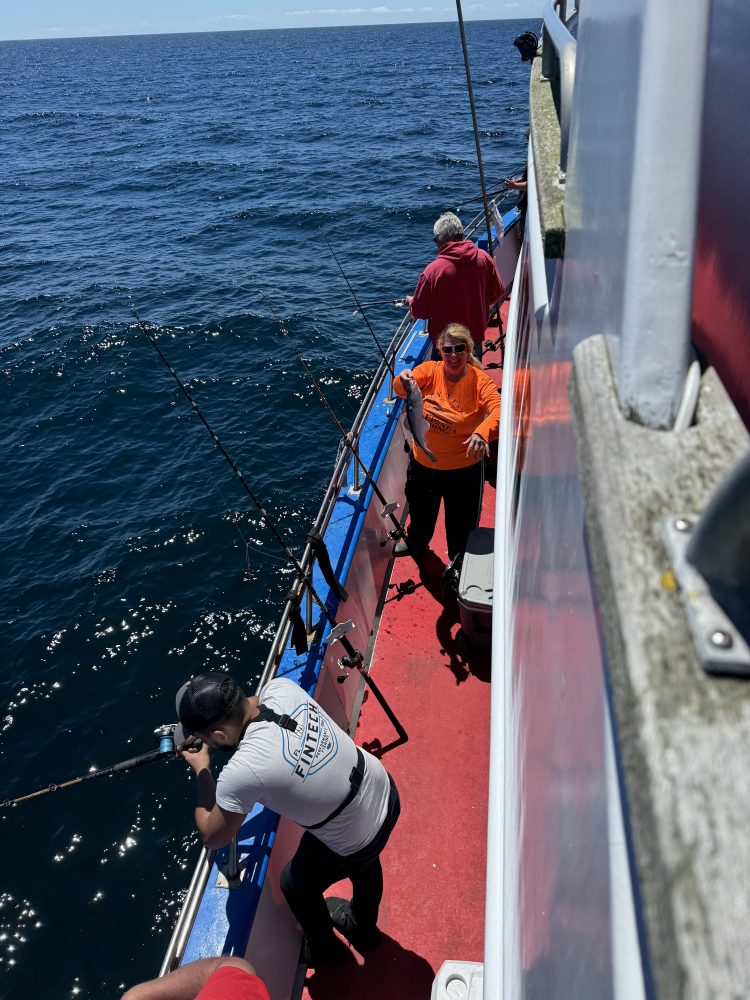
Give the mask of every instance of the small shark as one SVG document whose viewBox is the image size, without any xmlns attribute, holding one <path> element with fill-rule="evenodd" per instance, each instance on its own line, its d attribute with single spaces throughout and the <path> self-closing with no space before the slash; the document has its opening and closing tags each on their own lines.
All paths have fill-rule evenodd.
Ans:
<svg viewBox="0 0 750 1000">
<path fill-rule="evenodd" d="M 437 458 L 426 445 L 424 436 L 430 425 L 423 415 L 423 397 L 420 389 L 415 380 L 411 379 L 406 383 L 406 421 L 416 442 L 432 462 L 436 462 Z"/>
</svg>

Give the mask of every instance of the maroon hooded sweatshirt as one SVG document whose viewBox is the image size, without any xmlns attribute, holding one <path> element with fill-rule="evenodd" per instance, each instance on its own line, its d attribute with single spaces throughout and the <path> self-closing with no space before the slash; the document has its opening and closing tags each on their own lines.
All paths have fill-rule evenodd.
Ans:
<svg viewBox="0 0 750 1000">
<path fill-rule="evenodd" d="M 434 342 L 449 323 L 456 322 L 467 326 L 475 343 L 483 340 L 491 306 L 499 300 L 504 292 L 495 263 L 487 252 L 478 248 L 469 240 L 449 241 L 439 248 L 437 258 L 426 267 L 419 279 L 411 305 L 411 313 L 416 318 L 429 320 L 428 329 L 430 339 Z"/>
</svg>

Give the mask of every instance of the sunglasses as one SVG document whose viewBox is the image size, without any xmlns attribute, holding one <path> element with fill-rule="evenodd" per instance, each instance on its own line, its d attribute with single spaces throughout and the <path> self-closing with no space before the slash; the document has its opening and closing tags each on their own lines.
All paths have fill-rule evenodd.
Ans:
<svg viewBox="0 0 750 1000">
<path fill-rule="evenodd" d="M 456 345 L 451 346 L 447 345 L 440 350 L 443 355 L 460 354 L 466 351 L 466 344 L 461 343 Z"/>
</svg>

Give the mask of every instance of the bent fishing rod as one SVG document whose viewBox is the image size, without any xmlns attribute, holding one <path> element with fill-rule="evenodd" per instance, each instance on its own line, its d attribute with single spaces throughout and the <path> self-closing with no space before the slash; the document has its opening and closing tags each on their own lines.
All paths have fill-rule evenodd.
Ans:
<svg viewBox="0 0 750 1000">
<path fill-rule="evenodd" d="M 370 470 L 360 457 L 359 450 L 352 437 L 351 433 L 347 432 L 333 409 L 309 366 L 299 351 L 292 337 L 281 318 L 275 313 L 267 295 L 263 294 L 263 298 L 274 316 L 281 332 L 286 338 L 292 350 L 307 376 L 309 382 L 317 394 L 341 435 L 343 443 L 350 451 L 376 496 L 383 506 L 381 518 L 389 517 L 394 527 L 387 535 L 393 540 L 404 539 L 412 555 L 416 558 L 405 531 L 395 516 L 395 511 L 398 507 L 397 503 L 387 501 L 372 475 Z"/>
<path fill-rule="evenodd" d="M 395 378 L 395 370 L 393 365 L 388 359 L 364 311 L 363 307 L 360 303 L 354 290 L 330 242 L 321 227 L 318 227 L 321 234 L 341 274 L 345 281 L 355 303 L 357 309 L 361 314 L 376 345 L 381 356 L 392 376 Z"/>
<path fill-rule="evenodd" d="M 53 783 L 29 793 L 10 799 L 6 799 L 0 802 L 0 808 L 8 808 L 28 800 L 53 792 L 62 790 L 97 778 L 110 776 L 122 773 L 162 760 L 176 759 L 180 755 L 180 751 L 176 750 L 173 736 L 175 725 L 169 724 L 160 727 L 154 731 L 159 738 L 159 748 L 155 750 L 103 768 L 92 770 L 84 774 L 60 783 Z"/>
<path fill-rule="evenodd" d="M 131 311 L 139 327 L 146 335 L 156 353 L 175 381 L 208 432 L 215 445 L 227 461 L 258 511 L 264 524 L 272 534 L 290 562 L 296 569 L 300 579 L 332 628 L 329 636 L 332 641 L 339 640 L 347 654 L 340 659 L 341 669 L 356 669 L 360 672 L 397 732 L 400 743 L 407 742 L 407 733 L 395 715 L 376 684 L 364 668 L 363 654 L 353 646 L 345 633 L 354 627 L 352 621 L 338 623 L 326 604 L 318 594 L 312 583 L 312 568 L 308 575 L 285 541 L 272 518 L 255 494 L 237 465 L 226 450 L 181 379 L 162 351 L 154 335 L 140 318 L 135 308 L 131 306 Z"/>
</svg>

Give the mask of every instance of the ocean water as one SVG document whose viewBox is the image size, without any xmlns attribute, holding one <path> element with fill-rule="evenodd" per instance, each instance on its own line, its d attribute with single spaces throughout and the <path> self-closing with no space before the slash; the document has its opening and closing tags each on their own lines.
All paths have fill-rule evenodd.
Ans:
<svg viewBox="0 0 750 1000">
<path fill-rule="evenodd" d="M 347 424 L 380 358 L 319 232 L 325 230 L 362 301 L 392 299 L 412 290 L 423 265 L 434 255 L 430 226 L 439 212 L 478 196 L 479 188 L 458 27 L 442 24 L 0 43 L 0 399 L 2 403 L 0 502 L 0 800 L 154 749 L 154 727 L 173 718 L 173 692 L 188 675 L 204 669 L 227 669 L 253 690 L 292 577 L 275 543 L 134 321 L 131 309 L 157 327 L 161 346 L 297 553 L 323 497 L 339 435 L 305 381 L 277 329 L 272 310 L 283 316 Z M 45 795 L 0 813 L 0 997 L 109 998 L 158 971 L 198 850 L 192 822 L 192 789 L 182 762 L 171 762 Z M 523 160 L 528 74 L 511 42 L 531 21 L 493 21 L 466 24 L 488 183 L 492 189 Z M 387 305 L 367 312 L 384 342 L 403 314 Z"/>
</svg>

